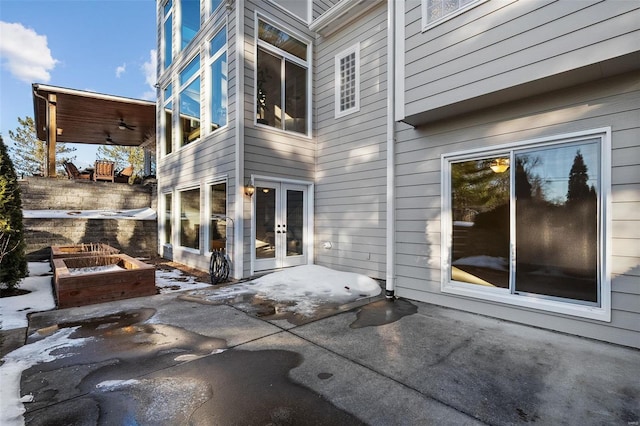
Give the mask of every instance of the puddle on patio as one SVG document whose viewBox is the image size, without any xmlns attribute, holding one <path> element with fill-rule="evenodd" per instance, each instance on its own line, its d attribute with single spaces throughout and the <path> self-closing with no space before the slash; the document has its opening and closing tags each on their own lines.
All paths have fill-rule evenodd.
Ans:
<svg viewBox="0 0 640 426">
<path fill-rule="evenodd" d="M 82 345 L 58 350 L 61 358 L 34 366 L 22 372 L 21 395 L 33 395 L 33 402 L 26 404 L 25 423 L 29 425 L 58 424 L 281 424 L 361 425 L 360 420 L 336 407 L 317 393 L 290 380 L 289 371 L 302 363 L 302 355 L 286 350 L 226 350 L 226 340 L 208 337 L 169 325 L 144 323 L 156 313 L 154 309 L 141 308 L 90 319 L 66 322 L 39 330 L 43 336 L 64 328 L 76 328 L 69 338 L 86 338 Z"/>
<path fill-rule="evenodd" d="M 382 300 L 373 302 L 361 307 L 357 314 L 357 319 L 350 326 L 350 328 L 360 328 L 364 327 L 385 325 L 397 321 L 403 317 L 417 313 L 417 306 L 403 299 L 395 299 L 394 301 Z"/>
</svg>

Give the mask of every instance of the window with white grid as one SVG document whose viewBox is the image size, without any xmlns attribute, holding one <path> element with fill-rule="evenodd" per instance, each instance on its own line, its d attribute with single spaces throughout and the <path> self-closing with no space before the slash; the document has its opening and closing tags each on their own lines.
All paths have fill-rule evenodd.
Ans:
<svg viewBox="0 0 640 426">
<path fill-rule="evenodd" d="M 335 56 L 335 80 L 336 84 L 335 101 L 335 114 L 336 118 L 355 112 L 359 110 L 359 51 L 359 43 Z"/>
<path fill-rule="evenodd" d="M 436 25 L 442 21 L 446 20 L 455 16 L 474 6 L 475 6 L 480 4 L 487 0 L 422 0 L 422 18 L 423 30 L 429 27 Z"/>
</svg>

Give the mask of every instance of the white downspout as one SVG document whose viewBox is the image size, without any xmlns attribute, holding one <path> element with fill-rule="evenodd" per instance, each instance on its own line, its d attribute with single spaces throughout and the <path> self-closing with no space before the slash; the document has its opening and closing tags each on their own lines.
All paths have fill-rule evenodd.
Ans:
<svg viewBox="0 0 640 426">
<path fill-rule="evenodd" d="M 396 217 L 395 212 L 395 115 L 394 110 L 395 86 L 395 0 L 387 0 L 387 20 L 388 24 L 387 33 L 387 145 L 387 177 L 386 200 L 387 211 L 386 212 L 386 288 L 385 295 L 387 299 L 393 300 L 395 296 L 395 224 Z"/>
<path fill-rule="evenodd" d="M 242 0 L 235 1 L 236 57 L 236 99 L 235 148 L 236 152 L 235 159 L 235 191 L 234 214 L 234 242 L 233 277 L 239 279 L 243 277 L 243 272 L 244 258 L 243 254 L 244 246 L 244 205 L 245 201 L 244 188 L 244 106 L 245 99 L 244 80 L 244 4 Z"/>
</svg>

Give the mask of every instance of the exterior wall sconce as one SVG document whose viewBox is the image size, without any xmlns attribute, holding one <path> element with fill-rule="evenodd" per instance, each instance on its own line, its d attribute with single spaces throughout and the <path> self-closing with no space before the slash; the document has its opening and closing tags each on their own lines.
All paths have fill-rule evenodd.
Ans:
<svg viewBox="0 0 640 426">
<path fill-rule="evenodd" d="M 491 170 L 496 173 L 502 173 L 509 169 L 510 163 L 509 159 L 507 158 L 498 158 L 492 161 L 491 160 L 490 166 Z"/>
<path fill-rule="evenodd" d="M 255 192 L 255 186 L 250 183 L 248 183 L 245 187 L 245 195 L 252 197 Z"/>
</svg>

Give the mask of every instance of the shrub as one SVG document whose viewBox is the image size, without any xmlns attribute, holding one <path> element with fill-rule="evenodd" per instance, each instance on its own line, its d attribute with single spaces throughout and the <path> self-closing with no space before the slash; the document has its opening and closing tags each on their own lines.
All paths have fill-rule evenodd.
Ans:
<svg viewBox="0 0 640 426">
<path fill-rule="evenodd" d="M 0 135 L 0 288 L 5 288 L 11 290 L 17 288 L 21 279 L 27 275 L 28 267 L 25 252 L 26 246 L 24 236 L 22 213 L 21 193 L 16 174 L 13 164 L 8 154 L 7 148 Z"/>
</svg>

